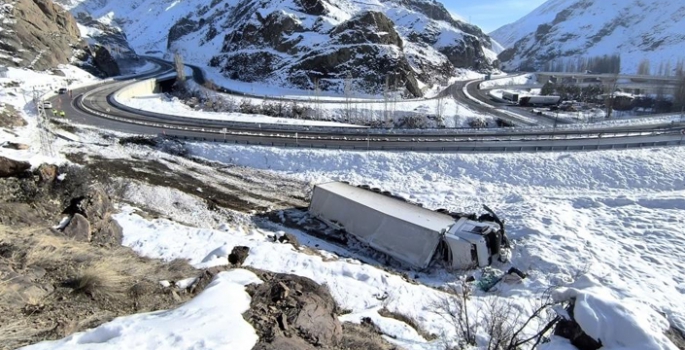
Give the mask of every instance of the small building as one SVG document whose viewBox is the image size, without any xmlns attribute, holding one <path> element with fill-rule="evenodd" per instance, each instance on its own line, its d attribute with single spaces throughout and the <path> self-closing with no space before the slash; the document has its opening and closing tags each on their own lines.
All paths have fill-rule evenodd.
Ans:
<svg viewBox="0 0 685 350">
<path fill-rule="evenodd" d="M 503 229 L 496 222 L 471 220 L 465 217 L 454 217 L 444 213 L 433 211 L 388 195 L 340 182 L 331 182 L 315 186 L 309 209 L 310 214 L 329 225 L 340 228 L 369 246 L 413 267 L 426 268 L 438 255 L 451 267 L 461 269 L 490 265 L 493 256 L 499 253 Z"/>
</svg>

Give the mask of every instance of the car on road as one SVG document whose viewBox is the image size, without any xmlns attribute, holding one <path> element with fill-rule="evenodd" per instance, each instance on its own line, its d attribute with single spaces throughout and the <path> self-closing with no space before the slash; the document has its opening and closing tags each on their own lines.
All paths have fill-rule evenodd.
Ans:
<svg viewBox="0 0 685 350">
<path fill-rule="evenodd" d="M 53 107 L 52 108 L 52 103 L 48 101 L 44 101 L 46 102 L 43 102 L 43 107 L 46 109 L 52 109 Z"/>
<path fill-rule="evenodd" d="M 58 91 L 59 94 L 65 94 L 67 91 L 67 89 L 65 88 L 60 88 Z"/>
</svg>

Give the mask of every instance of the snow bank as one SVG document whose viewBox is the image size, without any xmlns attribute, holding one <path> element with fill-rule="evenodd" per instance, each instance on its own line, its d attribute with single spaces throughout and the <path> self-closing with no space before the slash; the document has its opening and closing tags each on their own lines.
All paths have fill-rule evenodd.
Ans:
<svg viewBox="0 0 685 350">
<path fill-rule="evenodd" d="M 334 122 L 272 117 L 261 115 L 237 113 L 224 113 L 197 111 L 184 104 L 177 99 L 167 100 L 163 94 L 156 94 L 145 96 L 139 96 L 135 98 L 121 98 L 119 102 L 130 107 L 150 112 L 193 118 L 208 120 L 217 120 L 235 122 L 261 124 L 297 125 L 304 126 L 350 127 L 353 128 L 359 128 L 362 126 Z"/>
<path fill-rule="evenodd" d="M 206 349 L 249 350 L 257 343 L 258 337 L 251 325 L 243 319 L 242 314 L 250 308 L 250 298 L 243 287 L 249 284 L 262 282 L 254 273 L 246 270 L 239 269 L 220 273 L 198 296 L 173 310 L 152 312 L 116 318 L 112 321 L 90 330 L 74 334 L 61 340 L 44 342 L 21 348 L 27 350 L 54 349 L 139 349 L 192 349 L 201 350 Z"/>
<path fill-rule="evenodd" d="M 536 74 L 524 74 L 520 75 L 502 78 L 481 82 L 480 85 L 481 89 L 491 89 L 496 87 L 507 86 L 533 85 L 537 85 Z"/>
<path fill-rule="evenodd" d="M 669 325 L 665 319 L 650 308 L 634 300 L 627 299 L 619 300 L 614 297 L 610 291 L 588 276 L 583 276 L 570 287 L 561 289 L 555 293 L 554 298 L 558 301 L 565 301 L 575 297 L 574 318 L 587 335 L 601 342 L 605 350 L 619 349 L 624 350 L 632 349 L 639 350 L 676 350 L 675 346 L 668 340 L 664 334 Z"/>
</svg>

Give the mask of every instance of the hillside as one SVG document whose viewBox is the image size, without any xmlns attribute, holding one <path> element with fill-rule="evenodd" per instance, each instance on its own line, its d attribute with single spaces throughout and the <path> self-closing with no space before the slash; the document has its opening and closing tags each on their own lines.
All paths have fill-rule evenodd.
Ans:
<svg viewBox="0 0 685 350">
<path fill-rule="evenodd" d="M 408 96 L 421 96 L 424 84 L 443 82 L 453 75 L 455 67 L 487 72 L 497 65 L 490 38 L 477 27 L 454 19 L 441 4 L 433 0 L 352 1 L 308 0 L 216 0 L 211 2 L 192 0 L 182 2 L 167 0 L 126 1 L 118 2 L 62 1 L 75 14 L 86 13 L 103 23 L 121 27 L 138 53 L 159 53 L 180 52 L 186 62 L 215 67 L 230 79 L 313 90 L 316 84 L 322 90 L 343 91 L 346 78 L 356 89 L 371 93 L 381 93 L 387 88 L 396 87 Z"/>
<path fill-rule="evenodd" d="M 59 64 L 68 63 L 74 52 L 74 48 L 83 48 L 78 27 L 73 17 L 50 0 L 18 0 L 5 2 L 0 7 L 0 64 L 12 67 L 30 67 L 41 70 L 55 67 Z"/>
<path fill-rule="evenodd" d="M 621 54 L 621 71 L 625 73 L 636 73 L 641 61 L 645 59 L 650 61 L 652 74 L 658 74 L 661 66 L 666 70 L 670 64 L 672 74 L 677 61 L 685 56 L 682 50 L 685 44 L 685 2 L 678 0 L 550 0 L 513 24 L 506 25 L 491 33 L 492 37 L 508 49 L 498 56 L 505 66 L 514 67 L 543 69 L 548 62 L 580 57 L 596 57 L 606 55 Z"/>
</svg>

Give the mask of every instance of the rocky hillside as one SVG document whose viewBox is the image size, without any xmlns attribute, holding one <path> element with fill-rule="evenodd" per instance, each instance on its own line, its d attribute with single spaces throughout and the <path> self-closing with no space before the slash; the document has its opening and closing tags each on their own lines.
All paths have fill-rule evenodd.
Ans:
<svg viewBox="0 0 685 350">
<path fill-rule="evenodd" d="M 685 3 L 681 0 L 550 0 L 517 22 L 505 26 L 491 33 L 492 37 L 508 49 L 498 56 L 507 69 L 519 67 L 543 69 L 548 62 L 580 57 L 594 57 L 619 54 L 621 58 L 621 70 L 626 73 L 635 73 L 643 60 L 649 60 L 653 74 L 658 74 L 659 66 L 675 68 L 676 62 L 684 57 L 685 37 Z"/>
<path fill-rule="evenodd" d="M 40 70 L 52 68 L 60 64 L 68 63 L 73 55 L 75 48 L 84 48 L 76 22 L 71 14 L 49 0 L 18 0 L 3 3 L 0 7 L 0 64 L 8 66 L 31 67 Z"/>
<path fill-rule="evenodd" d="M 421 96 L 423 85 L 445 80 L 454 73 L 454 67 L 488 71 L 497 65 L 490 38 L 477 27 L 455 20 L 441 4 L 433 0 L 372 0 L 363 2 L 350 0 L 215 0 L 211 2 L 196 0 L 177 2 L 169 0 L 144 0 L 134 3 L 130 1 L 89 3 L 73 1 L 67 5 L 76 14 L 83 12 L 101 21 L 119 25 L 139 52 L 180 52 L 186 61 L 216 67 L 227 78 L 251 82 L 259 82 L 304 88 L 343 91 L 346 79 L 357 89 L 370 93 L 382 93 L 384 89 L 396 87 L 409 96 Z M 144 14 L 132 8 L 147 8 Z"/>
<path fill-rule="evenodd" d="M 61 6 L 49 0 L 16 0 L 0 5 L 0 65 L 15 67 L 25 67 L 37 70 L 45 70 L 54 68 L 61 64 L 73 63 L 87 70 L 93 74 L 101 76 L 111 76 L 120 74 L 118 64 L 114 60 L 109 50 L 104 46 L 109 42 L 93 40 L 90 43 L 82 39 L 82 34 L 75 18 Z M 117 37 L 114 35 L 105 35 L 103 30 L 97 38 Z"/>
</svg>

